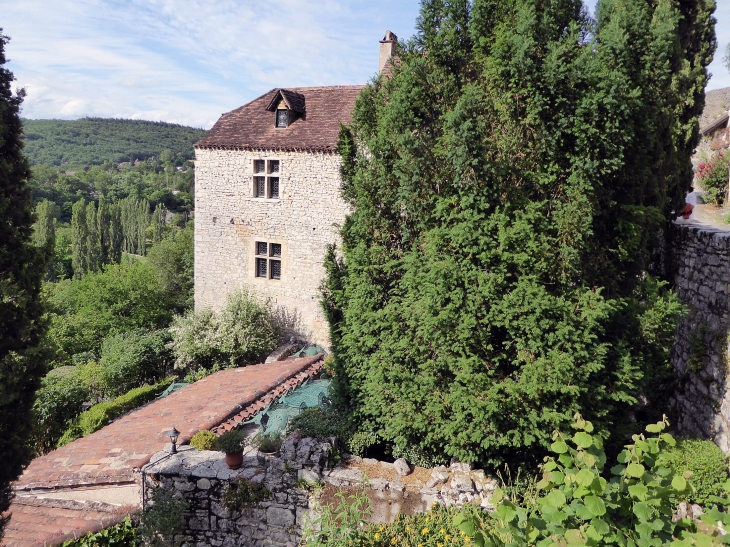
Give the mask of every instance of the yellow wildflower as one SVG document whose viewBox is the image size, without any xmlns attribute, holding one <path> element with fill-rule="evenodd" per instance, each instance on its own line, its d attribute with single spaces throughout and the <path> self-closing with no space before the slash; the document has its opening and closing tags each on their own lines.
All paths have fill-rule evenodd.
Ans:
<svg viewBox="0 0 730 547">
<path fill-rule="evenodd" d="M 451 538 L 452 537 L 448 534 L 446 534 L 444 538 L 446 540 L 444 541 L 449 541 Z"/>
<path fill-rule="evenodd" d="M 446 529 L 442 528 L 441 527 L 440 532 L 442 535 L 445 534 L 445 530 Z"/>
<path fill-rule="evenodd" d="M 374 536 L 375 540 L 379 540 L 380 539 L 380 535 L 379 533 L 375 533 Z"/>
<path fill-rule="evenodd" d="M 421 532 L 422 535 L 425 535 L 429 533 L 429 529 L 425 527 L 424 527 Z"/>
</svg>

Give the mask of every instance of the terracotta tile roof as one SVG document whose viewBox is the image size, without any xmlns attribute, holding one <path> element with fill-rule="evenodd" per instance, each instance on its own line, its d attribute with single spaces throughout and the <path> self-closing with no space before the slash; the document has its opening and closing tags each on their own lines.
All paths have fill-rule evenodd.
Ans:
<svg viewBox="0 0 730 547">
<path fill-rule="evenodd" d="M 315 376 L 321 372 L 324 366 L 324 362 L 320 360 L 265 394 L 257 401 L 247 406 L 243 410 L 211 430 L 217 434 L 221 435 L 236 428 L 242 423 L 250 419 L 272 402 L 283 395 L 301 385 L 307 380 Z"/>
<path fill-rule="evenodd" d="M 264 409 L 269 394 L 278 392 L 281 386 L 294 384 L 321 370 L 323 355 L 312 356 L 221 371 L 132 412 L 90 435 L 69 444 L 33 461 L 13 486 L 17 496 L 10 508 L 11 517 L 7 533 L 2 542 L 3 547 L 26 547 L 58 544 L 81 530 L 88 531 L 111 514 L 101 510 L 105 504 L 38 499 L 33 495 L 57 489 L 66 491 L 80 486 L 129 484 L 139 480 L 139 469 L 149 461 L 153 454 L 164 449 L 170 441 L 165 434 L 173 425 L 181 432 L 177 443 L 186 444 L 197 431 L 215 428 L 257 405 Z M 104 527 L 116 523 L 107 520 Z"/>
<path fill-rule="evenodd" d="M 18 547 L 39 547 L 57 545 L 65 541 L 79 538 L 90 532 L 95 532 L 123 521 L 134 508 L 120 507 L 98 502 L 81 502 L 66 500 L 52 500 L 37 498 L 33 496 L 18 496 L 11 506 L 12 516 L 5 530 L 3 545 Z"/>
<path fill-rule="evenodd" d="M 296 151 L 312 151 L 335 152 L 340 125 L 349 123 L 356 99 L 365 86 L 330 86 L 328 87 L 309 87 L 282 89 L 274 89 L 245 105 L 221 116 L 205 138 L 195 144 L 196 148 L 207 148 Z M 274 128 L 274 114 L 268 109 L 276 104 L 279 95 L 295 110 L 300 107 L 304 112 L 296 117 L 287 128 Z"/>
</svg>

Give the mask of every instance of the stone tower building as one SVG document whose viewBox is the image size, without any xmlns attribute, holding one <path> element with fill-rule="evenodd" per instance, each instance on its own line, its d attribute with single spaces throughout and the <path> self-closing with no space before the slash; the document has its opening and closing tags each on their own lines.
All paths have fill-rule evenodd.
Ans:
<svg viewBox="0 0 730 547">
<path fill-rule="evenodd" d="M 320 304 L 319 285 L 324 275 L 323 260 L 327 244 L 338 242 L 338 229 L 349 210 L 341 197 L 340 158 L 336 151 L 340 125 L 349 123 L 356 99 L 364 86 L 331 86 L 281 89 L 274 89 L 245 105 L 221 116 L 205 138 L 195 145 L 195 308 L 222 308 L 229 293 L 248 287 L 261 296 L 270 298 L 282 320 L 291 332 L 316 343 L 328 345 L 328 328 Z M 386 72 L 398 37 L 389 31 L 380 43 L 379 69 Z"/>
</svg>

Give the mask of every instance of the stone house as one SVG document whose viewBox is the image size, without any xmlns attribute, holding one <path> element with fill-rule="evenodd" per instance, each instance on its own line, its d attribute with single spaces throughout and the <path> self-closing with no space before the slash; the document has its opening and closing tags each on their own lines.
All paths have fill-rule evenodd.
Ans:
<svg viewBox="0 0 730 547">
<path fill-rule="evenodd" d="M 320 305 L 319 287 L 324 274 L 323 260 L 327 244 L 338 242 L 338 225 L 344 221 L 348 208 L 341 196 L 340 158 L 336 150 L 340 126 L 350 121 L 355 102 L 364 85 L 277 88 L 230 112 L 223 114 L 204 139 L 195 144 L 195 308 L 222 308 L 228 294 L 248 287 L 258 294 L 271 299 L 278 314 L 290 333 L 320 344 L 328 346 L 328 327 Z M 385 69 L 398 37 L 388 31 L 380 46 L 379 70 Z"/>
</svg>

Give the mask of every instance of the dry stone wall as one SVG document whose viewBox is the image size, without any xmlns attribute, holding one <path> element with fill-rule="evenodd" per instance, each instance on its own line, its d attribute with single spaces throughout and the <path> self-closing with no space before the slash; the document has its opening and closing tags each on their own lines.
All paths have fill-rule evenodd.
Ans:
<svg viewBox="0 0 730 547">
<path fill-rule="evenodd" d="M 673 281 L 676 292 L 689 311 L 678 327 L 670 359 L 679 376 L 679 384 L 675 398 L 675 421 L 680 434 L 712 439 L 726 453 L 730 453 L 730 393 L 728 389 L 728 314 L 730 310 L 730 232 L 696 225 L 684 224 L 678 221 L 668 227 L 668 244 L 664 261 L 666 272 Z"/>
<path fill-rule="evenodd" d="M 325 274 L 323 260 L 327 244 L 339 241 L 337 228 L 344 220 L 348 208 L 341 197 L 340 156 L 328 153 L 196 149 L 195 214 L 195 308 L 222 308 L 229 293 L 249 286 L 260 295 L 271 299 L 282 321 L 292 334 L 328 346 L 328 328 L 319 303 L 319 285 Z M 279 199 L 268 199 L 254 197 L 254 160 L 279 160 Z M 282 245 L 281 279 L 268 279 L 255 276 L 255 242 L 277 243 Z"/>
<path fill-rule="evenodd" d="M 461 505 L 471 503 L 490 509 L 489 501 L 497 482 L 480 471 L 459 463 L 433 469 L 411 468 L 403 461 L 394 464 L 349 456 L 331 467 L 332 444 L 292 434 L 283 445 L 278 458 L 250 452 L 245 455 L 243 465 L 237 470 L 227 469 L 222 453 L 196 450 L 186 446 L 176 455 L 156 454 L 144 473 L 146 503 L 151 503 L 153 488 L 162 488 L 173 492 L 176 497 L 187 500 L 188 506 L 176 543 L 192 547 L 230 547 L 234 546 L 259 547 L 298 545 L 306 522 L 316 518 L 318 506 L 337 502 L 336 493 L 343 490 L 361 489 L 370 497 L 374 522 L 392 522 L 397 514 L 428 510 L 433 503 Z M 253 504 L 239 512 L 229 512 L 222 499 L 231 482 L 242 479 L 263 485 L 273 493 L 272 499 Z M 313 493 L 306 485 L 321 485 Z"/>
</svg>

